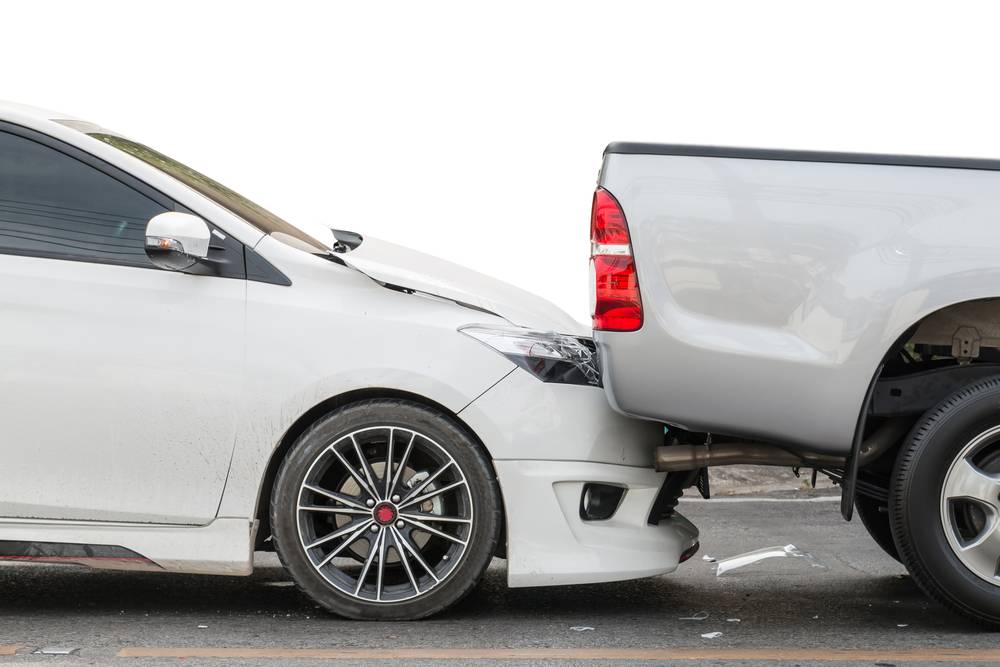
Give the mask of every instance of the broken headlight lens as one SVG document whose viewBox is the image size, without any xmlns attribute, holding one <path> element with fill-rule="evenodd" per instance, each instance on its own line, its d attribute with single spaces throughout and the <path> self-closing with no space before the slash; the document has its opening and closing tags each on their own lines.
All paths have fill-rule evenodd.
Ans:
<svg viewBox="0 0 1000 667">
<path fill-rule="evenodd" d="M 467 325 L 458 330 L 487 345 L 544 382 L 602 386 L 594 341 L 589 338 L 537 331 L 516 327 L 492 327 L 480 325 Z"/>
</svg>

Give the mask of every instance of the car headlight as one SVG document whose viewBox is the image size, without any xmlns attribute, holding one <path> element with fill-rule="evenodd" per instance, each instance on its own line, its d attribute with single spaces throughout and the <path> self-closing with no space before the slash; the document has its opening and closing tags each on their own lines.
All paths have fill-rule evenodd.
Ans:
<svg viewBox="0 0 1000 667">
<path fill-rule="evenodd" d="M 498 327 L 479 325 L 466 325 L 458 330 L 485 344 L 544 382 L 601 386 L 600 370 L 597 361 L 596 348 L 592 339 L 549 332 L 536 331 L 518 327 Z"/>
</svg>

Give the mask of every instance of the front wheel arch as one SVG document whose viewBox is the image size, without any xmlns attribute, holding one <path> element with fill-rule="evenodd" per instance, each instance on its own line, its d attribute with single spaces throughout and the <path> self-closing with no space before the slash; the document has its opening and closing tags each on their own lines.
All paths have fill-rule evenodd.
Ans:
<svg viewBox="0 0 1000 667">
<path fill-rule="evenodd" d="M 271 532 L 269 504 L 274 483 L 281 465 L 295 441 L 315 423 L 330 412 L 361 401 L 384 399 L 407 400 L 436 410 L 451 420 L 483 449 L 495 475 L 496 471 L 491 453 L 479 436 L 455 413 L 436 401 L 415 393 L 389 388 L 367 388 L 346 392 L 329 398 L 312 407 L 296 419 L 283 435 L 272 452 L 259 486 L 254 515 L 258 523 L 255 549 L 268 549 L 267 545 Z M 501 508 L 504 520 L 501 526 L 498 557 L 505 557 L 507 529 L 506 512 L 501 491 Z"/>
</svg>

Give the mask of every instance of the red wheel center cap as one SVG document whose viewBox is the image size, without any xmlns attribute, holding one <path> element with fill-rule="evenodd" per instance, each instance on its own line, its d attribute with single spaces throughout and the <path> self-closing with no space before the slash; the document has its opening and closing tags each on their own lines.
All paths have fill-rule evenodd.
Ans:
<svg viewBox="0 0 1000 667">
<path fill-rule="evenodd" d="M 376 506 L 373 511 L 373 517 L 375 521 L 381 525 L 388 525 L 394 522 L 397 516 L 397 512 L 394 506 L 389 503 L 383 503 Z"/>
</svg>

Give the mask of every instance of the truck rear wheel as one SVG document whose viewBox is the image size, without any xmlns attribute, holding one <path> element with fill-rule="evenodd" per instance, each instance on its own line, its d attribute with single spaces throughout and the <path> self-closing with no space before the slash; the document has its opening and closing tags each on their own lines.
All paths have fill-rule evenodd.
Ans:
<svg viewBox="0 0 1000 667">
<path fill-rule="evenodd" d="M 889 513 L 894 538 L 902 561 L 920 587 L 929 595 L 965 617 L 996 627 L 1000 626 L 1000 378 L 991 378 L 962 389 L 943 401 L 920 419 L 900 452 L 895 465 L 889 500 Z"/>
</svg>

